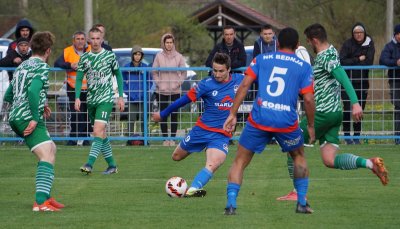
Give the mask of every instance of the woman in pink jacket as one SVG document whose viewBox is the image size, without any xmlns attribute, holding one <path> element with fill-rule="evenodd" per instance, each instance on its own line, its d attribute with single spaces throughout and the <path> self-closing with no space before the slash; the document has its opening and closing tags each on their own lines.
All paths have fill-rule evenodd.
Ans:
<svg viewBox="0 0 400 229">
<path fill-rule="evenodd" d="M 181 90 L 181 86 L 184 81 L 186 77 L 186 71 L 169 71 L 162 70 L 158 71 L 153 71 L 153 79 L 156 86 L 155 97 L 159 104 L 159 110 L 163 110 L 171 103 L 180 98 Z M 153 67 L 165 67 L 170 68 L 185 67 L 185 59 L 180 53 L 175 50 L 175 44 L 174 46 L 175 39 L 173 35 L 169 33 L 167 33 L 162 36 L 161 41 L 161 46 L 163 50 L 159 53 L 156 56 L 153 63 Z M 174 138 L 176 135 L 178 123 L 178 113 L 171 113 L 171 138 Z M 163 120 L 160 124 L 163 137 L 168 138 L 168 129 L 167 120 Z M 174 146 L 175 142 L 172 140 L 165 140 L 163 144 L 165 146 Z"/>
</svg>

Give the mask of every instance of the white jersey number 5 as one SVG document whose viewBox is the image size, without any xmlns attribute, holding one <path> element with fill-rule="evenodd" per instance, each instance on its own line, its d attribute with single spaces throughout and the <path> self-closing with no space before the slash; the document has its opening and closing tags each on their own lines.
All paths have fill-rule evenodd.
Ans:
<svg viewBox="0 0 400 229">
<path fill-rule="evenodd" d="M 271 83 L 276 82 L 277 84 L 276 90 L 275 91 L 271 91 L 271 85 L 268 85 L 267 88 L 267 93 L 271 96 L 275 97 L 279 96 L 283 93 L 285 86 L 285 81 L 280 77 L 277 75 L 284 75 L 286 74 L 288 69 L 286 68 L 274 67 L 269 78 L 269 82 Z"/>
</svg>

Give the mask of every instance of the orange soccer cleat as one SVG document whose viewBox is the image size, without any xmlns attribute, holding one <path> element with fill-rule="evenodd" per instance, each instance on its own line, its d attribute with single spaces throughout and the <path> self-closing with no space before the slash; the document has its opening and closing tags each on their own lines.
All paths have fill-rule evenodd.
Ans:
<svg viewBox="0 0 400 229">
<path fill-rule="evenodd" d="M 383 185 L 387 185 L 389 181 L 388 174 L 388 173 L 387 169 L 386 169 L 382 158 L 378 157 L 374 157 L 376 158 L 371 158 L 369 159 L 373 164 L 372 172 L 378 176 L 380 180 Z"/>
<path fill-rule="evenodd" d="M 51 205 L 49 200 L 47 200 L 42 204 L 40 204 L 40 205 L 35 202 L 33 206 L 32 210 L 36 212 L 43 211 L 59 211 L 61 210 L 57 208 L 52 205 Z"/>
</svg>

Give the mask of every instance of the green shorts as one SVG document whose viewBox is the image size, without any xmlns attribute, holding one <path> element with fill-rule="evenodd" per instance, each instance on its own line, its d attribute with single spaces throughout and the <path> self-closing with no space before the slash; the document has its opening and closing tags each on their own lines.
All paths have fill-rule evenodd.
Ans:
<svg viewBox="0 0 400 229">
<path fill-rule="evenodd" d="M 46 142 L 50 142 L 52 141 L 45 125 L 44 122 L 40 121 L 37 125 L 35 129 L 30 135 L 26 136 L 23 135 L 24 130 L 26 129 L 29 124 L 30 121 L 16 120 L 12 121 L 10 121 L 10 125 L 14 132 L 19 136 L 23 138 L 26 144 L 31 151 L 32 151 L 38 146 Z"/>
<path fill-rule="evenodd" d="M 88 113 L 91 124 L 92 125 L 94 125 L 94 122 L 97 121 L 103 122 L 107 124 L 109 120 L 114 104 L 112 103 L 101 103 L 99 104 L 88 104 Z"/>
<path fill-rule="evenodd" d="M 339 137 L 339 133 L 342 122 L 343 116 L 342 110 L 337 112 L 323 113 L 319 112 L 315 112 L 315 120 L 314 124 L 315 130 L 316 140 L 319 140 L 320 145 L 326 142 L 336 144 L 340 144 Z M 309 142 L 309 134 L 307 128 L 307 124 L 308 122 L 306 118 L 303 118 L 301 121 L 300 126 L 303 131 L 304 138 L 304 142 L 307 143 Z"/>
</svg>

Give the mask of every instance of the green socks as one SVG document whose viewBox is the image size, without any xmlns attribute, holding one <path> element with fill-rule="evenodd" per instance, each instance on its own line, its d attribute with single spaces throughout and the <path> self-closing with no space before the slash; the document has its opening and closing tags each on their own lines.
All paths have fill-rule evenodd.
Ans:
<svg viewBox="0 0 400 229">
<path fill-rule="evenodd" d="M 50 197 L 50 193 L 52 186 L 54 178 L 54 169 L 53 165 L 47 162 L 41 161 L 39 161 L 37 166 L 36 179 L 36 192 L 35 196 L 37 205 L 38 204 L 42 204 Z"/>
<path fill-rule="evenodd" d="M 103 141 L 103 139 L 98 137 L 95 137 L 93 143 L 91 147 L 87 164 L 88 164 L 93 167 L 93 165 L 102 149 Z"/>
<path fill-rule="evenodd" d="M 338 154 L 335 158 L 334 163 L 334 167 L 338 169 L 345 170 L 350 170 L 360 168 L 366 168 L 366 159 L 360 157 L 352 154 L 343 153 L 345 154 Z"/>
<path fill-rule="evenodd" d="M 108 164 L 109 167 L 116 167 L 116 163 L 115 162 L 112 154 L 112 150 L 110 142 L 108 138 L 106 138 L 103 140 L 102 149 L 103 156 Z"/>
</svg>

